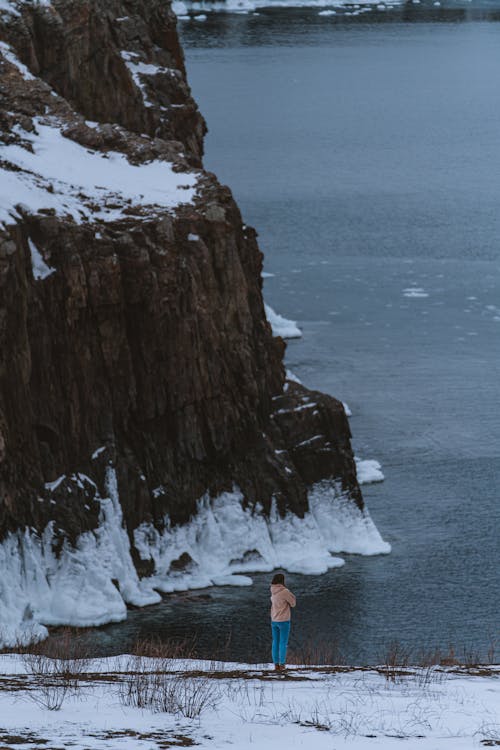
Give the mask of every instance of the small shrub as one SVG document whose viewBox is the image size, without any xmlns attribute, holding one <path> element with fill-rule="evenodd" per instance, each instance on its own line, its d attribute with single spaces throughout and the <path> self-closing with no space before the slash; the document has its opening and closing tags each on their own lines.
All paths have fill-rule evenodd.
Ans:
<svg viewBox="0 0 500 750">
<path fill-rule="evenodd" d="M 490 641 L 487 653 L 487 663 L 491 665 L 494 663 L 497 642 L 497 638 L 490 634 L 489 639 Z"/>
<path fill-rule="evenodd" d="M 397 641 L 392 641 L 387 648 L 385 653 L 382 657 L 383 673 L 387 680 L 394 683 L 403 677 L 410 662 L 411 654 L 410 650 Z"/>
<path fill-rule="evenodd" d="M 122 705 L 144 708 L 157 712 L 163 712 L 181 716 L 185 718 L 197 718 L 206 709 L 211 707 L 215 708 L 220 699 L 220 691 L 217 683 L 209 677 L 195 677 L 156 671 L 148 671 L 137 664 L 136 671 L 128 675 L 126 679 L 120 684 L 119 697 Z"/>
<path fill-rule="evenodd" d="M 63 629 L 55 638 L 22 649 L 21 656 L 27 673 L 34 677 L 34 688 L 28 694 L 31 700 L 49 710 L 59 710 L 68 694 L 77 690 L 82 676 L 88 669 L 90 662 L 88 651 L 81 637 L 75 635 L 71 628 Z"/>
</svg>

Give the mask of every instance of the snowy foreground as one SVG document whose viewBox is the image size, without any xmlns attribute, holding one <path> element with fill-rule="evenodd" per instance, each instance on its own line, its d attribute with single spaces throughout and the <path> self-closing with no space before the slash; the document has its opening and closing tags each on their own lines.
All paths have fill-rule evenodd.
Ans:
<svg viewBox="0 0 500 750">
<path fill-rule="evenodd" d="M 57 691 L 46 686 L 57 681 L 40 675 L 40 663 L 30 663 L 19 655 L 0 655 L 0 744 L 2 748 L 44 747 L 48 748 L 154 750 L 183 746 L 269 750 L 283 747 L 337 750 L 341 748 L 385 748 L 469 750 L 500 743 L 500 667 L 407 669 L 399 672 L 390 668 L 366 669 L 315 667 L 292 667 L 285 676 L 277 675 L 266 666 L 172 660 L 161 660 L 124 656 L 87 662 L 84 670 L 61 697 L 63 702 L 57 711 L 46 708 Z M 139 694 L 148 702 L 148 686 L 154 685 L 162 706 L 138 708 L 132 705 Z M 205 704 L 198 716 L 199 705 Z"/>
</svg>

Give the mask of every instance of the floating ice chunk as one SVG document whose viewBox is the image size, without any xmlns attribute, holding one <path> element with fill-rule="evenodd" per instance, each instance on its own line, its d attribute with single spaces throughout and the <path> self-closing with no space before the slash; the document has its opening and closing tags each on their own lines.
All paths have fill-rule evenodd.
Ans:
<svg viewBox="0 0 500 750">
<path fill-rule="evenodd" d="M 361 485 L 384 481 L 385 477 L 381 469 L 381 464 L 375 460 L 363 460 L 355 456 L 358 483 Z"/>
<path fill-rule="evenodd" d="M 289 320 L 276 313 L 269 305 L 265 304 L 265 309 L 267 320 L 271 325 L 274 336 L 280 336 L 285 339 L 300 338 L 302 334 L 295 321 Z"/>
<path fill-rule="evenodd" d="M 403 290 L 403 296 L 410 298 L 424 298 L 430 296 L 423 288 L 419 287 L 408 287 Z"/>
<path fill-rule="evenodd" d="M 186 4 L 180 0 L 175 0 L 172 4 L 172 8 L 175 13 L 177 16 L 182 15 L 184 16 L 188 14 L 188 9 Z"/>
<path fill-rule="evenodd" d="M 207 15 L 205 14 L 201 14 L 194 16 L 194 20 L 197 21 L 206 21 L 207 19 Z"/>
<path fill-rule="evenodd" d="M 270 278 L 275 276 L 275 274 L 264 271 L 262 271 L 261 276 L 263 279 L 266 278 Z"/>
<path fill-rule="evenodd" d="M 335 10 L 323 10 L 318 13 L 319 16 L 330 16 L 335 15 L 337 14 Z"/>
</svg>

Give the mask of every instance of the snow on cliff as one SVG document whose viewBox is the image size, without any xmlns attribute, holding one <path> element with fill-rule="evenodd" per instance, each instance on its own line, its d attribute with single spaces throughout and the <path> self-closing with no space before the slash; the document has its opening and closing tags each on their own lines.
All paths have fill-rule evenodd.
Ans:
<svg viewBox="0 0 500 750">
<path fill-rule="evenodd" d="M 60 216 L 69 215 L 78 223 L 87 220 L 113 221 L 124 217 L 123 211 L 132 205 L 153 208 L 172 208 L 192 201 L 196 191 L 197 175 L 174 172 L 171 164 L 159 160 L 137 166 L 130 163 L 123 154 L 115 152 L 102 153 L 85 147 L 63 136 L 57 122 L 43 122 L 39 118 L 35 123 L 35 132 L 27 132 L 16 126 L 15 133 L 23 138 L 23 144 L 0 144 L 0 159 L 10 167 L 3 171 L 0 183 L 0 224 L 12 222 L 16 206 L 20 205 L 33 213 L 42 208 L 52 208 Z"/>
</svg>

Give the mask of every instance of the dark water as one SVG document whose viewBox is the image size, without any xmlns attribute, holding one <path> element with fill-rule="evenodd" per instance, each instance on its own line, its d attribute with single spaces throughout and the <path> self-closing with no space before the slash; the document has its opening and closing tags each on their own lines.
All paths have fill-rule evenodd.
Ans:
<svg viewBox="0 0 500 750">
<path fill-rule="evenodd" d="M 266 299 L 277 311 L 298 321 L 305 335 L 288 346 L 287 363 L 306 385 L 327 391 L 349 402 L 356 454 L 382 461 L 386 482 L 365 488 L 364 494 L 376 524 L 394 550 L 390 556 L 367 558 L 346 555 L 346 566 L 320 577 L 288 576 L 299 601 L 291 637 L 294 647 L 315 639 L 337 646 L 347 662 L 377 662 L 394 638 L 413 648 L 453 645 L 486 653 L 492 637 L 499 636 L 500 278 L 500 26 L 494 14 L 426 9 L 419 13 L 408 10 L 366 14 L 360 19 L 318 17 L 317 10 L 261 12 L 260 16 L 216 15 L 204 23 L 188 21 L 181 25 L 191 86 L 211 129 L 206 144 L 206 165 L 232 186 L 246 221 L 257 227 L 266 259 Z M 232 630 L 232 656 L 251 661 L 268 660 L 267 576 L 256 576 L 253 589 L 218 589 L 169 598 L 159 606 L 131 613 L 128 622 L 98 630 L 98 648 L 107 654 L 125 650 L 136 637 L 154 633 L 164 637 L 196 634 L 201 652 L 212 656 Z M 404 289 L 423 289 L 405 297 Z"/>
</svg>

